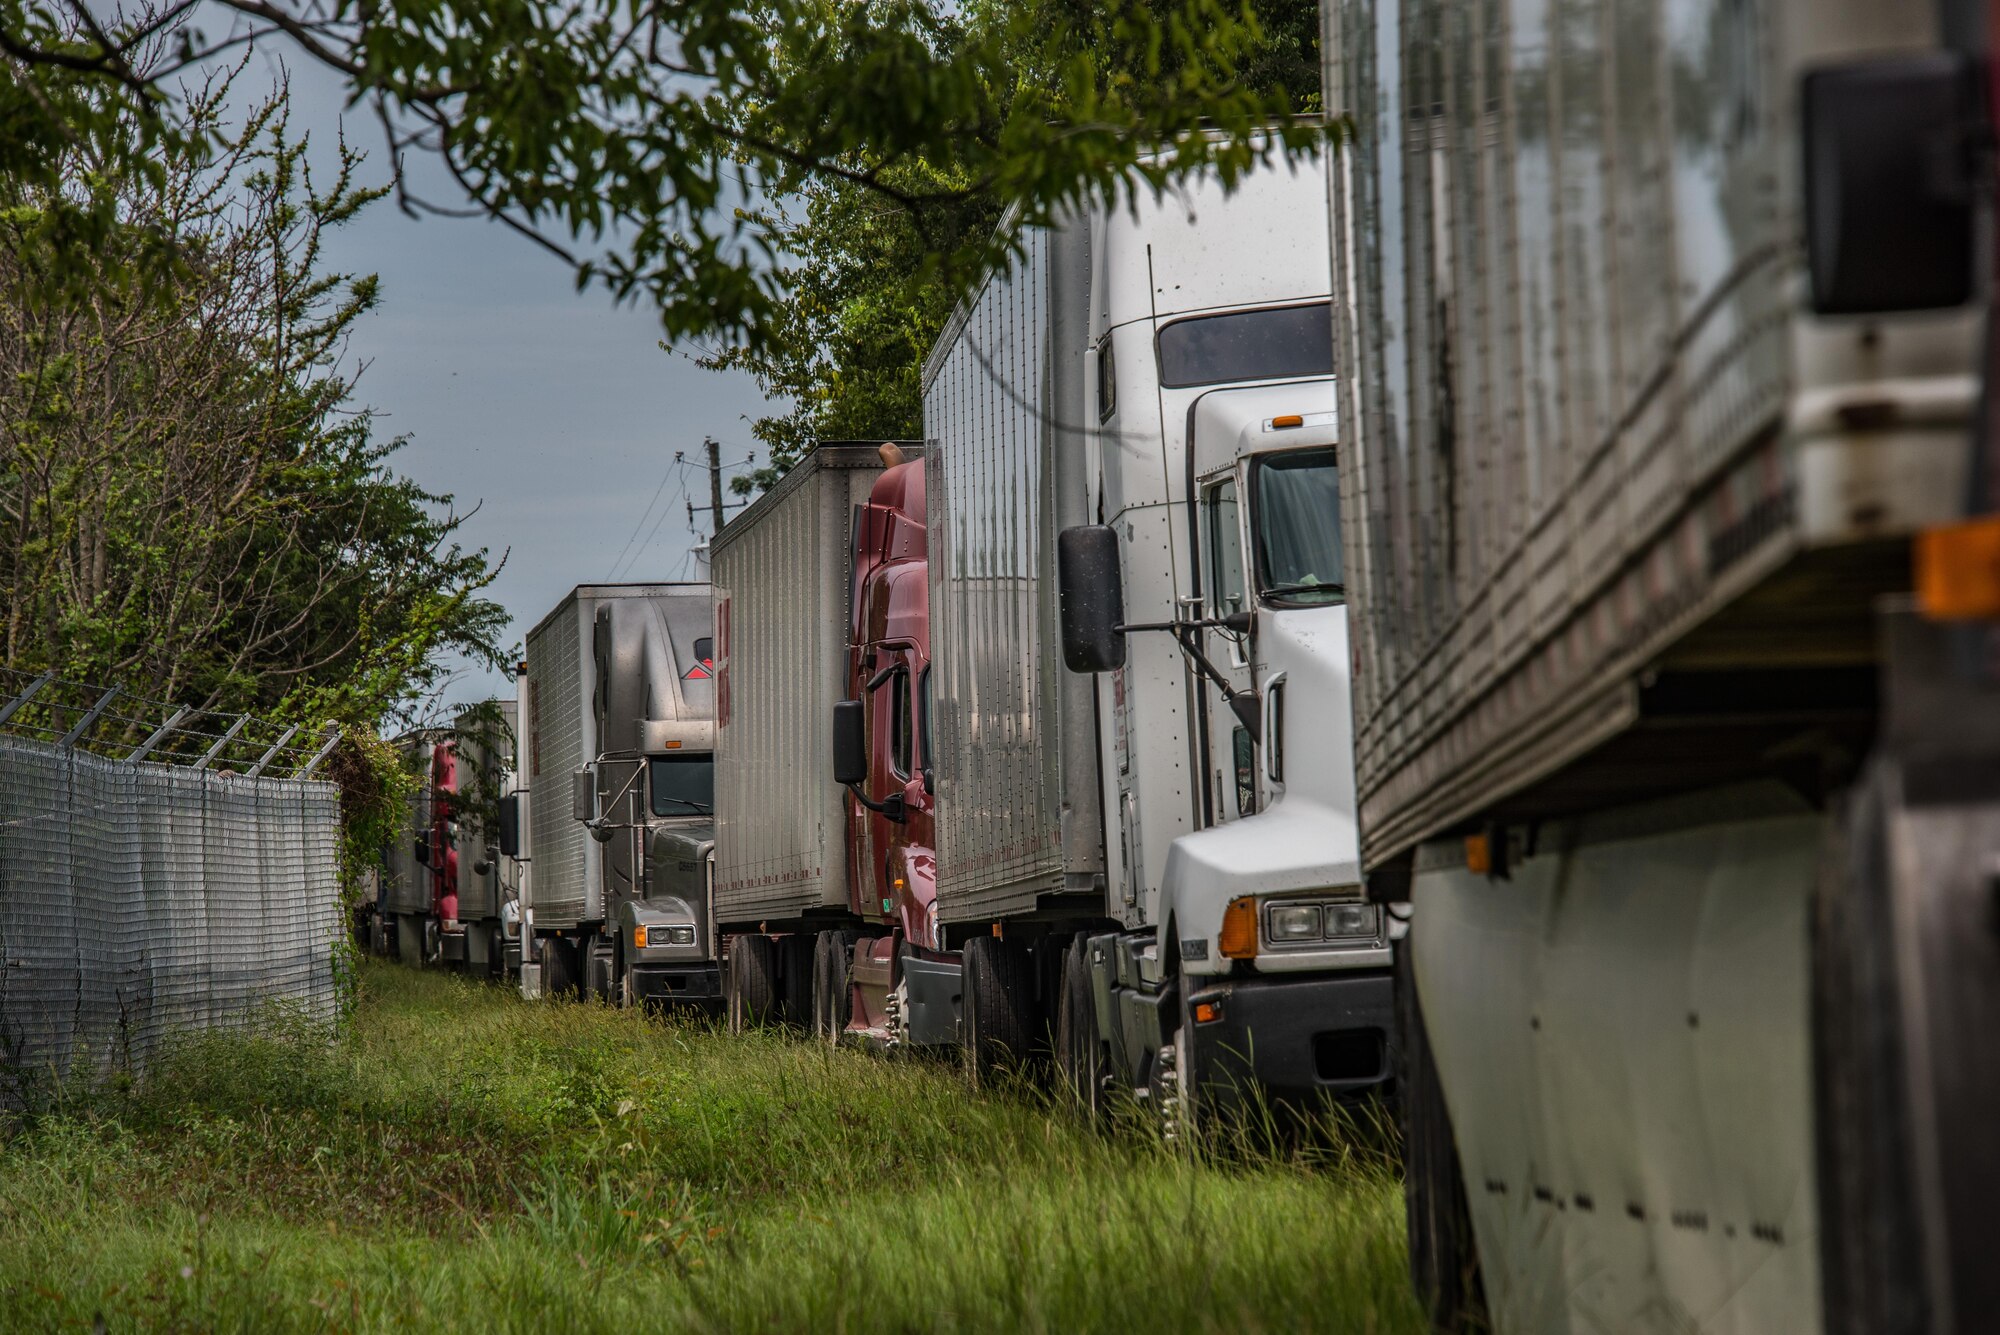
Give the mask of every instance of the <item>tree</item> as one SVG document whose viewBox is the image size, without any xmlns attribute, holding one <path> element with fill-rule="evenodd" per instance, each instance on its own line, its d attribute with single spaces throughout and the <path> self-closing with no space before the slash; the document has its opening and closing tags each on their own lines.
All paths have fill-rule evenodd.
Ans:
<svg viewBox="0 0 2000 1335">
<path fill-rule="evenodd" d="M 203 709 L 370 726 L 413 705 L 439 683 L 447 650 L 499 664 L 504 612 L 481 594 L 495 572 L 488 555 L 452 541 L 462 517 L 389 466 L 401 439 L 378 440 L 338 360 L 347 331 L 378 299 L 375 278 L 323 271 L 322 237 L 384 192 L 356 185 L 357 155 L 343 142 L 334 181 L 315 182 L 278 97 L 228 131 L 220 114 L 228 79 L 215 77 L 192 91 L 182 109 L 188 134 L 169 143 L 149 170 L 123 173 L 124 159 L 80 141 L 54 160 L 57 186 L 0 177 L 0 666 L 89 680 Z M 68 206 L 77 217 L 105 209 L 97 247 L 84 257 L 66 249 L 48 220 Z"/>
<path fill-rule="evenodd" d="M 731 481 L 739 495 L 770 487 L 820 439 L 906 439 L 922 436 L 921 366 L 961 294 L 966 276 L 951 268 L 966 255 L 977 255 L 1002 219 L 1004 200 L 974 194 L 955 212 L 915 209 L 844 177 L 803 179 L 787 213 L 774 215 L 769 224 L 785 265 L 791 300 L 756 339 L 709 348 L 703 366 L 749 370 L 768 395 L 791 405 L 785 413 L 756 420 L 751 431 L 768 447 L 768 465 Z M 1098 88 L 1123 87 L 1174 69 L 1170 51 L 1129 64 L 1134 52 L 1103 36 L 1120 12 L 1088 0 L 1040 0 L 999 6 L 1032 21 L 1015 27 L 1002 97 L 1061 83 L 1061 71 L 1077 60 L 1091 63 Z M 1246 40 L 1238 55 L 1239 76 L 1254 93 L 1292 111 L 1319 109 L 1318 0 L 1252 0 Z M 938 195 L 964 182 L 952 165 L 911 158 L 880 166 L 884 179 L 906 195 Z M 996 0 L 975 0 L 964 9 L 971 24 L 995 22 Z M 865 153 L 849 164 L 860 171 L 877 166 Z M 1169 23 L 1171 6 L 1163 6 L 1154 18 Z"/>
<path fill-rule="evenodd" d="M 768 203 L 806 182 L 844 182 L 895 206 L 953 245 L 936 266 L 941 281 L 964 283 L 1007 255 L 1007 242 L 963 220 L 998 203 L 1039 222 L 1069 204 L 1169 182 L 1206 165 L 1232 179 L 1263 154 L 1251 133 L 1289 108 L 1289 99 L 1245 82 L 1245 66 L 1266 56 L 1253 15 L 1233 0 L 1094 0 L 1067 4 L 956 6 L 924 0 L 484 0 L 214 0 L 173 0 L 100 22 L 88 0 L 0 0 L 0 174 L 53 190 L 62 155 L 80 148 L 142 166 L 202 131 L 172 87 L 184 72 L 247 47 L 274 50 L 336 70 L 383 128 L 400 203 L 412 210 L 459 212 L 459 202 L 422 199 L 401 168 L 407 154 L 428 154 L 444 166 L 474 210 L 504 221 L 623 298 L 644 295 L 657 303 L 669 338 L 712 333 L 756 345 L 785 308 L 796 271 L 782 264 Z M 73 199 L 42 220 L 46 240 L 76 254 L 112 225 L 102 200 Z M 224 14 L 233 26 L 212 36 L 194 21 L 197 14 Z M 1287 132 L 1294 146 L 1312 137 L 1301 125 Z"/>
</svg>

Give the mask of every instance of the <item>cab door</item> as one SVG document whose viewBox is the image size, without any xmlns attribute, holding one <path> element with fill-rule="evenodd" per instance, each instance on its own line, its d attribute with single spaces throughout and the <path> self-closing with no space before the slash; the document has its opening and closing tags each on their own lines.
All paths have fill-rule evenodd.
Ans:
<svg viewBox="0 0 2000 1335">
<path fill-rule="evenodd" d="M 1233 468 L 1201 481 L 1198 504 L 1205 617 L 1221 618 L 1252 610 L 1246 573 L 1245 536 L 1240 478 Z M 1201 687 L 1206 693 L 1207 744 L 1205 759 L 1209 771 L 1210 821 L 1220 824 L 1257 811 L 1256 748 L 1252 736 L 1212 683 L 1204 679 Z M 1251 635 L 1218 629 L 1202 631 L 1206 656 L 1239 693 L 1253 689 Z"/>
</svg>

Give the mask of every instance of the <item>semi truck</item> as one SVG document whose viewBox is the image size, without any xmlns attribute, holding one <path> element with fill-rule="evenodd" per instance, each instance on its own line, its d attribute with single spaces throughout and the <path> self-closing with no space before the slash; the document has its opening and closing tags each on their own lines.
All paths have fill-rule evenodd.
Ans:
<svg viewBox="0 0 2000 1335">
<path fill-rule="evenodd" d="M 706 864 L 713 837 L 715 696 L 710 645 L 710 596 L 707 584 L 639 583 L 579 585 L 527 635 L 523 702 L 528 772 L 526 830 L 530 877 L 522 915 L 525 991 L 627 1004 L 654 1003 L 714 1007 L 720 998 Z M 522 829 L 518 794 L 501 824 Z"/>
<path fill-rule="evenodd" d="M 519 967 L 518 913 L 520 862 L 502 851 L 499 808 L 505 794 L 512 790 L 517 712 L 515 699 L 494 699 L 462 709 L 455 718 L 449 741 L 449 778 L 433 784 L 451 806 L 441 836 L 453 850 L 455 864 L 455 922 L 445 927 L 445 956 L 461 962 L 471 974 L 496 980 L 511 976 Z"/>
<path fill-rule="evenodd" d="M 1322 167 L 1278 155 L 1228 191 L 1212 178 L 1126 209 L 1099 209 L 1026 236 L 1022 260 L 965 302 L 924 366 L 930 520 L 939 946 L 961 957 L 962 1038 L 975 1071 L 1029 1051 L 1052 1029 L 1057 1070 L 1088 1109 L 1119 1088 L 1155 1104 L 1172 1129 L 1252 1098 L 1308 1109 L 1390 1090 L 1394 1061 L 1391 918 L 1363 896 L 1353 809 L 1344 595 L 1336 509 L 1340 444 L 1332 388 Z"/>
<path fill-rule="evenodd" d="M 1986 5 L 1657 0 L 1536 5 L 1326 0 L 1326 113 L 1347 128 L 1330 182 L 1346 575 L 1352 598 L 1357 788 L 1370 897 L 1412 905 L 1402 984 L 1406 1185 L 1413 1274 L 1440 1330 L 1923 1332 L 1986 1329 L 2000 1300 L 1992 1253 L 2000 950 L 1991 909 L 2000 849 L 1999 496 L 1995 496 L 1990 11 Z"/>
<path fill-rule="evenodd" d="M 383 848 L 370 938 L 374 952 L 399 959 L 404 965 L 419 966 L 438 961 L 441 951 L 439 878 L 433 855 L 439 818 L 435 786 L 438 747 L 450 736 L 445 729 L 431 728 L 409 730 L 390 741 L 404 769 L 414 778 L 394 833 Z"/>
<path fill-rule="evenodd" d="M 715 891 L 719 926 L 727 935 L 726 1008 L 733 1030 L 774 1021 L 806 1026 L 830 1042 L 846 1038 L 887 1049 L 916 1042 L 954 1044 L 957 1018 L 949 995 L 933 1010 L 911 1013 L 905 982 L 916 967 L 900 957 L 934 945 L 930 792 L 918 710 L 929 663 L 924 478 L 917 442 L 822 441 L 773 488 L 722 529 L 711 545 L 717 685 L 717 809 Z M 829 723 L 840 706 L 839 737 Z"/>
</svg>

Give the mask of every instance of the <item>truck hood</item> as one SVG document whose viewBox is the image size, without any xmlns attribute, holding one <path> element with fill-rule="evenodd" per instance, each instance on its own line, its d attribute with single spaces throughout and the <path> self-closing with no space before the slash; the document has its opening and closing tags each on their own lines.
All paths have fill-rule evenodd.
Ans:
<svg viewBox="0 0 2000 1335">
<path fill-rule="evenodd" d="M 1261 812 L 1176 839 L 1169 852 L 1167 878 L 1173 884 L 1189 884 L 1188 876 L 1215 885 L 1239 886 L 1245 894 L 1355 886 L 1361 881 L 1352 753 L 1350 687 L 1346 606 L 1268 610 L 1262 615 L 1259 674 L 1260 703 L 1276 673 L 1283 673 L 1282 747 L 1284 782 L 1273 790 Z"/>
</svg>

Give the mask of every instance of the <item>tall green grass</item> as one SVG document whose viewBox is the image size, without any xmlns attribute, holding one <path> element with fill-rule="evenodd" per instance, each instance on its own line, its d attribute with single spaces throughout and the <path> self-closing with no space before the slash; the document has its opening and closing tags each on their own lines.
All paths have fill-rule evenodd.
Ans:
<svg viewBox="0 0 2000 1335">
<path fill-rule="evenodd" d="M 277 1020 L 264 1035 L 190 1037 L 137 1087 L 56 1095 L 0 1126 L 0 1324 L 10 1328 L 345 1331 L 382 1329 L 832 1331 L 1137 1329 L 1398 1332 L 1423 1328 L 1405 1289 L 1400 1197 L 1389 1172 L 1364 1156 L 1336 1166 L 1266 1153 L 1200 1161 L 1138 1131 L 1093 1135 L 1023 1093 L 973 1096 L 947 1067 L 837 1052 L 774 1034 L 735 1039 L 709 1029 L 585 1006 L 538 1005 L 453 977 L 368 965 L 353 1027 L 336 1039 Z"/>
</svg>

